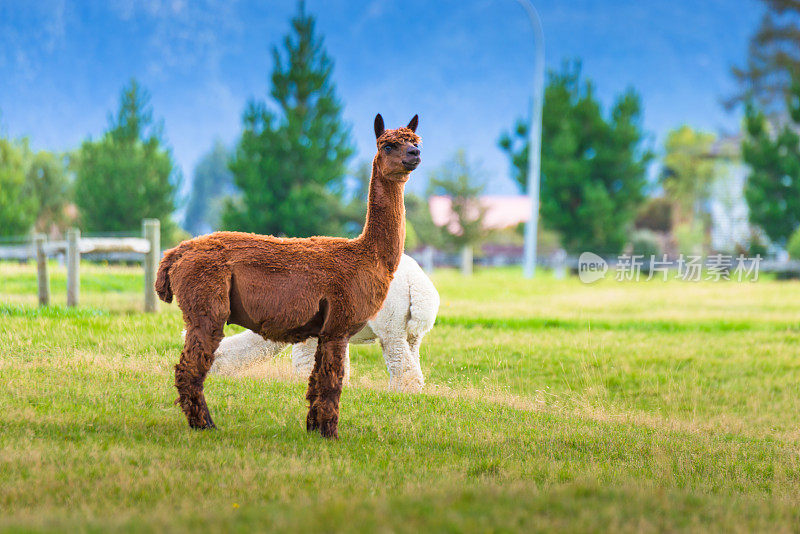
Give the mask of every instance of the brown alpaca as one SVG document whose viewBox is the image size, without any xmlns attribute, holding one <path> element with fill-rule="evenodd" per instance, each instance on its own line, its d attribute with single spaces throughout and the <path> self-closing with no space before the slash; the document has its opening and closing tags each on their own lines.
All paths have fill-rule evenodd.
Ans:
<svg viewBox="0 0 800 534">
<path fill-rule="evenodd" d="M 420 161 L 419 138 L 415 133 L 418 122 L 416 114 L 406 128 L 385 131 L 382 116 L 377 114 L 374 124 L 378 150 L 373 162 L 366 221 L 362 234 L 354 239 L 326 237 L 282 238 L 235 232 L 219 232 L 189 240 L 166 252 L 160 264 L 155 285 L 159 297 L 167 303 L 176 295 L 186 326 L 185 345 L 175 369 L 175 384 L 179 394 L 178 401 L 192 428 L 214 428 L 203 392 L 204 379 L 213 362 L 213 355 L 223 337 L 225 323 L 239 324 L 273 341 L 296 343 L 313 336 L 320 338 L 306 396 L 309 402 L 307 430 L 319 430 L 324 437 L 338 437 L 338 419 L 344 357 L 349 338 L 380 310 L 402 254 L 405 235 L 404 184 Z"/>
</svg>

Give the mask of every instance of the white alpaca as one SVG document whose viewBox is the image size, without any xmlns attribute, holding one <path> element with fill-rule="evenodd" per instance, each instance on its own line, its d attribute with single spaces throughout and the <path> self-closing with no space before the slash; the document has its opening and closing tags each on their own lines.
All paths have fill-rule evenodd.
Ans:
<svg viewBox="0 0 800 534">
<path fill-rule="evenodd" d="M 390 377 L 388 389 L 408 392 L 419 391 L 425 383 L 420 364 L 419 348 L 423 337 L 433 327 L 440 301 L 438 293 L 428 277 L 411 257 L 403 254 L 381 310 L 363 329 L 350 339 L 350 343 L 365 344 L 380 341 Z M 248 330 L 223 339 L 215 354 L 215 361 L 209 372 L 230 375 L 235 375 L 258 362 L 272 358 L 284 349 L 287 345 L 266 340 L 254 332 Z M 292 349 L 292 362 L 295 374 L 307 380 L 313 370 L 317 339 L 311 337 L 306 342 L 295 344 Z M 350 364 L 349 347 L 345 359 L 345 383 L 349 380 Z"/>
</svg>

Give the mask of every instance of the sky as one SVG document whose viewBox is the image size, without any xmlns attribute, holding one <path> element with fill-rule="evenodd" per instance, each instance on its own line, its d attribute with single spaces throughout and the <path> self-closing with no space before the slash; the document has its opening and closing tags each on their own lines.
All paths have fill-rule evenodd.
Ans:
<svg viewBox="0 0 800 534">
<path fill-rule="evenodd" d="M 0 0 L 0 133 L 29 139 L 34 149 L 72 150 L 88 137 L 100 138 L 118 104 L 120 89 L 133 76 L 150 91 L 155 116 L 163 121 L 164 135 L 186 180 L 190 178 L 197 162 L 217 138 L 233 147 L 241 131 L 243 110 L 249 99 L 267 100 L 272 45 L 279 45 L 298 6 L 295 1 L 181 0 L 121 0 L 89 1 L 45 0 Z M 389 127 L 404 125 L 418 112 L 423 141 L 423 163 L 408 186 L 413 191 L 424 192 L 428 174 L 462 147 L 481 170 L 489 194 L 517 194 L 505 154 L 497 147 L 497 138 L 520 116 L 527 116 L 532 88 L 534 51 L 531 25 L 517 0 L 405 0 L 307 0 L 307 10 L 315 15 L 328 52 L 335 62 L 334 81 L 358 149 L 351 166 L 374 156 L 373 117 L 380 111 Z M 633 87 L 642 97 L 647 144 L 658 151 L 668 130 L 684 124 L 714 132 L 736 132 L 742 113 L 726 111 L 719 102 L 735 90 L 729 67 L 745 62 L 748 40 L 765 10 L 757 0 L 533 0 L 543 23 L 547 69 L 558 69 L 565 60 L 580 59 L 606 111 L 619 93 Z"/>
</svg>

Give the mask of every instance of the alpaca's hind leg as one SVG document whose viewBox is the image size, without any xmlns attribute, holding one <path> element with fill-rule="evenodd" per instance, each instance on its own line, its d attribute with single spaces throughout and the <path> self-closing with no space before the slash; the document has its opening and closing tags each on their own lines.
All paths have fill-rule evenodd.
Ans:
<svg viewBox="0 0 800 534">
<path fill-rule="evenodd" d="M 420 366 L 418 353 L 412 349 L 413 339 L 411 343 L 404 337 L 386 337 L 381 339 L 381 344 L 384 356 L 390 376 L 389 385 L 389 390 L 405 392 L 415 392 L 420 390 L 424 384 L 424 380 Z"/>
<path fill-rule="evenodd" d="M 411 379 L 406 390 L 409 392 L 413 392 L 421 390 L 424 385 L 424 376 L 421 369 L 420 360 L 420 347 L 423 335 L 409 334 L 407 337 L 410 351 L 410 357 L 408 369 L 410 369 L 410 375 Z"/>
<path fill-rule="evenodd" d="M 179 362 L 175 367 L 175 384 L 179 394 L 178 402 L 187 418 L 190 427 L 196 429 L 215 428 L 206 403 L 203 392 L 203 386 L 206 375 L 213 362 L 214 354 L 223 336 L 223 325 L 206 328 L 201 328 L 189 326 L 187 329 L 185 345 Z"/>
<path fill-rule="evenodd" d="M 317 418 L 317 407 L 316 403 L 318 396 L 318 375 L 322 362 L 322 344 L 314 340 L 316 348 L 314 354 L 313 368 L 308 378 L 309 382 L 306 397 L 309 403 L 309 411 L 307 415 L 307 431 L 315 431 L 319 429 Z"/>
<path fill-rule="evenodd" d="M 307 429 L 312 430 L 318 429 L 323 437 L 338 438 L 339 403 L 344 375 L 344 363 L 348 339 L 343 337 L 337 338 L 324 338 L 320 338 L 316 356 L 316 365 L 309 382 L 309 393 L 315 393 L 314 398 L 309 395 L 310 406 L 307 421 Z"/>
</svg>

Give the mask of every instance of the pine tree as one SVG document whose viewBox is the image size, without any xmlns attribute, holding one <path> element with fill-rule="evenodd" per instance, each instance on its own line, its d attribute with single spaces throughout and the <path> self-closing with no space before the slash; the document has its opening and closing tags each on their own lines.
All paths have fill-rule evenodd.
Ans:
<svg viewBox="0 0 800 534">
<path fill-rule="evenodd" d="M 626 242 L 628 230 L 644 197 L 646 166 L 652 155 L 642 148 L 644 133 L 641 126 L 641 103 L 637 94 L 631 89 L 616 98 L 608 118 L 604 118 L 592 84 L 581 79 L 580 63 L 566 64 L 560 72 L 551 72 L 545 89 L 542 126 L 540 211 L 544 227 L 560 233 L 563 247 L 572 252 L 591 251 L 617 254 Z M 513 178 L 524 193 L 528 177 L 528 121 L 518 120 L 512 134 L 502 133 L 499 146 L 509 155 Z"/>
<path fill-rule="evenodd" d="M 148 93 L 140 87 L 136 80 L 132 80 L 122 91 L 119 108 L 115 116 L 109 118 L 109 128 L 99 141 L 88 140 L 83 143 L 76 159 L 77 174 L 75 192 L 82 228 L 91 232 L 134 232 L 140 230 L 142 218 L 157 218 L 161 220 L 162 236 L 168 242 L 175 228 L 170 215 L 173 211 L 177 176 L 170 152 L 164 147 L 159 127 L 154 126 Z"/>
<path fill-rule="evenodd" d="M 796 0 L 762 0 L 767 10 L 757 30 L 750 39 L 747 63 L 743 66 L 733 66 L 732 73 L 739 86 L 738 90 L 726 103 L 730 108 L 741 103 L 754 102 L 769 115 L 782 114 L 786 98 L 791 89 L 792 80 L 800 75 L 800 3 Z"/>
<path fill-rule="evenodd" d="M 743 160 L 752 169 L 744 190 L 750 213 L 750 221 L 763 229 L 771 240 L 780 244 L 785 244 L 789 237 L 800 224 L 800 137 L 796 132 L 800 131 L 800 83 L 796 82 L 792 86 L 787 104 L 790 120 L 779 127 L 772 127 L 764 113 L 751 103 L 746 105 L 746 128 L 747 136 L 743 143 Z"/>
<path fill-rule="evenodd" d="M 282 52 L 275 46 L 272 51 L 274 65 L 270 95 L 278 111 L 274 113 L 265 102 L 251 101 L 244 114 L 244 129 L 231 165 L 235 183 L 242 195 L 225 205 L 223 224 L 226 228 L 260 233 L 303 237 L 318 234 L 340 234 L 344 231 L 342 199 L 347 161 L 353 152 L 349 137 L 349 130 L 341 120 L 341 108 L 332 79 L 333 63 L 325 51 L 323 39 L 315 33 L 315 18 L 307 13 L 301 0 L 298 13 L 291 21 L 291 33 L 284 38 Z"/>
</svg>

